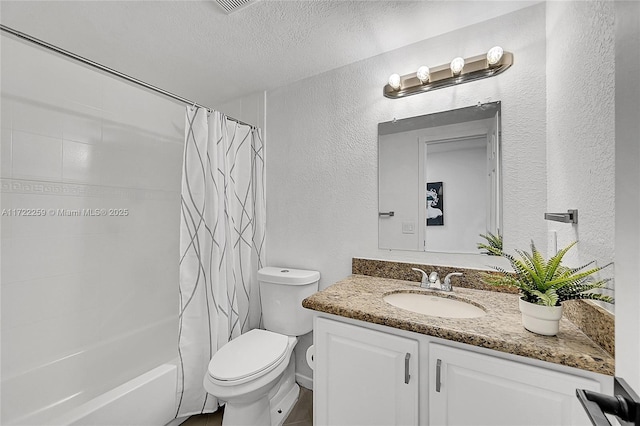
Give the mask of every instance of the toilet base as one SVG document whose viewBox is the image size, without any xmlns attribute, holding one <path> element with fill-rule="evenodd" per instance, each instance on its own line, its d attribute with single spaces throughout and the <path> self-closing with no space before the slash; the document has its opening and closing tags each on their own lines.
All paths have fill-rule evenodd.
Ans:
<svg viewBox="0 0 640 426">
<path fill-rule="evenodd" d="M 271 420 L 269 412 L 269 399 L 265 396 L 256 401 L 248 403 L 241 403 L 237 402 L 233 403 L 229 402 L 225 403 L 225 410 L 223 416 L 222 426 L 246 426 L 269 425 Z"/>
<path fill-rule="evenodd" d="M 290 361 L 278 383 L 272 388 L 268 394 L 255 401 L 249 402 L 226 402 L 225 409 L 223 417 L 222 426 L 281 426 L 287 418 L 298 399 L 300 391 L 299 385 L 295 381 L 295 358 L 292 353 Z"/>
<path fill-rule="evenodd" d="M 271 426 L 281 426 L 291 412 L 299 397 L 300 392 L 300 388 L 298 384 L 294 382 L 294 386 L 289 388 L 287 392 L 283 394 L 282 398 L 277 402 L 273 400 L 271 402 L 271 408 L 270 412 L 271 416 Z"/>
</svg>

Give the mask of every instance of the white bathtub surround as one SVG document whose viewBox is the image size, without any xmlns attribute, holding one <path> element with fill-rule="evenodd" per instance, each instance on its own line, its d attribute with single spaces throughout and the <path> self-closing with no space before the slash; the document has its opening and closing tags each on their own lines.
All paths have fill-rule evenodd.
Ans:
<svg viewBox="0 0 640 426">
<path fill-rule="evenodd" d="M 175 388 L 177 369 L 176 364 L 164 364 L 125 383 L 74 409 L 62 416 L 46 423 L 52 425 L 75 425 L 79 426 L 86 425 L 122 426 L 133 425 L 161 425 L 174 414 Z"/>
<path fill-rule="evenodd" d="M 232 339 L 259 326 L 261 317 L 257 272 L 264 264 L 265 201 L 264 196 L 264 148 L 259 129 L 231 121 L 223 114 L 215 111 L 209 114 L 205 109 L 186 107 L 185 144 L 182 185 L 182 203 L 180 249 L 180 333 L 179 337 L 180 357 L 178 385 L 178 406 L 176 417 L 216 411 L 218 400 L 204 390 L 203 383 L 209 361 L 221 347 Z"/>
<path fill-rule="evenodd" d="M 2 249 L 1 320 L 2 345 L 0 419 L 2 425 L 40 425 L 59 417 L 158 366 L 177 358 L 178 307 L 176 302 L 179 247 L 180 156 L 183 149 L 183 106 L 2 34 L 1 39 L 1 138 L 0 201 L 2 209 L 41 209 L 43 216 L 3 215 L 0 219 Z M 94 216 L 96 210 L 106 209 L 107 216 Z"/>
</svg>

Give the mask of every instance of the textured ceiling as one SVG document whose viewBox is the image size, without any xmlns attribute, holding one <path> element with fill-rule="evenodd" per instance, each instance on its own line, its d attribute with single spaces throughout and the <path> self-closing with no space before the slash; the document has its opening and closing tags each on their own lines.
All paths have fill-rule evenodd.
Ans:
<svg viewBox="0 0 640 426">
<path fill-rule="evenodd" d="M 213 107 L 246 94 L 274 88 L 428 38 L 526 7 L 539 1 L 332 1 L 326 0 L 304 1 L 282 1 L 260 0 L 227 16 L 214 1 L 4 1 L 0 1 L 0 20 L 3 24 L 205 105 Z"/>
</svg>

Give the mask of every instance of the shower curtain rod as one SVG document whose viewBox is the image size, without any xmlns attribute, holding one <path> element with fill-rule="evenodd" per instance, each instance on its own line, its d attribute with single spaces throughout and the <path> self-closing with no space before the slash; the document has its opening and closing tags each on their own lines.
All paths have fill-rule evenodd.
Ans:
<svg viewBox="0 0 640 426">
<path fill-rule="evenodd" d="M 5 32 L 66 57 L 73 59 L 112 75 L 143 87 L 154 92 L 192 106 L 206 109 L 208 111 L 213 111 L 213 109 L 202 105 L 190 100 L 162 89 L 140 80 L 91 60 L 78 55 L 46 42 L 2 24 L 0 24 L 0 29 Z M 254 126 L 237 119 L 224 115 L 230 120 L 242 125 L 246 125 L 253 128 Z"/>
</svg>

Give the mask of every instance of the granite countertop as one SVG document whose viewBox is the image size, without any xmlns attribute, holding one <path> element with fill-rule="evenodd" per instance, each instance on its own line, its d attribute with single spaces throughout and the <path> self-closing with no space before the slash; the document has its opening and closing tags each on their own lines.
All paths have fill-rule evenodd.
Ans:
<svg viewBox="0 0 640 426">
<path fill-rule="evenodd" d="M 383 301 L 385 295 L 400 291 L 423 292 L 433 294 L 433 291 L 421 289 L 419 283 L 360 275 L 353 275 L 305 299 L 302 306 L 313 310 L 459 342 L 608 375 L 614 375 L 614 358 L 591 340 L 574 324 L 563 317 L 558 335 L 551 337 L 534 334 L 524 329 L 518 307 L 518 295 L 497 292 L 454 287 L 453 296 L 458 299 L 471 301 L 482 306 L 488 312 L 484 317 L 468 319 L 455 319 L 435 317 L 412 312 L 395 307 Z M 448 294 L 439 292 L 435 295 L 444 296 Z"/>
</svg>

